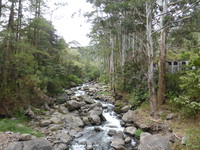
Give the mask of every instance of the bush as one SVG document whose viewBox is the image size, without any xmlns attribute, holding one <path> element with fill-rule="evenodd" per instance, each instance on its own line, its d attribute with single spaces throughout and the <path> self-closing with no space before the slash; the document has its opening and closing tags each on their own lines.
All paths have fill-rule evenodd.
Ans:
<svg viewBox="0 0 200 150">
<path fill-rule="evenodd" d="M 138 139 L 140 139 L 140 136 L 143 131 L 141 129 L 137 129 L 135 133 L 134 132 L 134 136 Z"/>
<path fill-rule="evenodd" d="M 182 107 L 186 108 L 186 111 L 192 111 L 196 114 L 200 112 L 200 76 L 200 56 L 191 62 L 191 66 L 195 66 L 195 69 L 186 71 L 186 74 L 180 77 L 181 82 L 180 87 L 183 92 L 182 93 L 179 97 L 174 98 L 174 102 L 177 104 L 181 105 Z"/>
</svg>

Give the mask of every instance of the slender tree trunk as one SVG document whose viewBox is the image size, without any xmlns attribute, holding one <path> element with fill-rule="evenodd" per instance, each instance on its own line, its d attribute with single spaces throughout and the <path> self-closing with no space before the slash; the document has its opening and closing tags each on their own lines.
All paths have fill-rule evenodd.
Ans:
<svg viewBox="0 0 200 150">
<path fill-rule="evenodd" d="M 166 69 L 166 42 L 167 32 L 167 28 L 164 22 L 165 17 L 167 12 L 167 0 L 162 0 L 162 10 L 161 15 L 162 13 L 161 18 L 161 37 L 160 48 L 159 65 L 159 72 L 158 89 L 158 97 L 157 95 L 158 103 L 160 104 L 164 104 L 165 102 L 165 95 L 166 85 L 165 81 Z"/>
<path fill-rule="evenodd" d="M 21 39 L 21 35 L 20 30 L 22 26 L 22 0 L 19 0 L 18 5 L 18 15 L 17 24 L 17 28 L 16 41 L 19 41 Z"/>
<path fill-rule="evenodd" d="M 110 60 L 109 65 L 110 63 L 109 72 L 111 86 L 111 89 L 114 95 L 115 91 L 115 84 L 114 69 L 114 39 L 112 35 L 110 35 L 110 39 L 111 49 L 110 56 Z"/>
<path fill-rule="evenodd" d="M 121 60 L 122 74 L 122 84 L 124 87 L 125 72 L 124 74 L 125 69 L 124 71 L 125 67 L 124 69 L 125 64 L 126 50 L 126 36 L 123 32 L 122 37 L 122 47 Z"/>
<path fill-rule="evenodd" d="M 0 0 L 0 20 L 1 22 L 2 10 L 2 6 L 3 8 L 2 4 L 2 0 Z"/>
<path fill-rule="evenodd" d="M 153 53 L 153 48 L 152 31 L 152 7 L 150 3 L 146 2 L 146 24 L 147 22 L 146 26 L 147 38 L 147 46 L 148 62 L 148 86 L 149 90 L 150 102 L 151 114 L 153 114 L 157 109 L 157 103 L 155 90 L 154 81 L 154 74 L 153 59 L 154 51 Z"/>
</svg>

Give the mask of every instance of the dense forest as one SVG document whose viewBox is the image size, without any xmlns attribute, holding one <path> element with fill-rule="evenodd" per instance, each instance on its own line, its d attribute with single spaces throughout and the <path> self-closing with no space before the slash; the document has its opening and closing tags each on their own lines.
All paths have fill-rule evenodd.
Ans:
<svg viewBox="0 0 200 150">
<path fill-rule="evenodd" d="M 83 15 L 92 25 L 91 31 L 88 35 L 91 40 L 90 45 L 82 47 L 75 41 L 68 43 L 58 34 L 52 23 L 50 14 L 53 11 L 48 8 L 48 2 L 44 0 L 0 0 L 0 117 L 11 117 L 23 112 L 29 108 L 39 108 L 43 109 L 48 102 L 51 96 L 54 98 L 60 94 L 64 93 L 67 88 L 75 87 L 86 82 L 94 81 L 102 84 L 109 85 L 109 92 L 116 98 L 116 111 L 119 111 L 124 105 L 131 105 L 131 109 L 135 110 L 145 106 L 150 116 L 154 118 L 160 110 L 165 110 L 166 107 L 180 114 L 185 118 L 199 119 L 200 113 L 200 0 L 159 0 L 155 1 L 151 0 L 86 0 L 93 6 L 94 10 Z M 64 3 L 56 3 L 58 9 L 64 5 Z M 199 136 L 193 144 L 199 142 Z"/>
<path fill-rule="evenodd" d="M 167 0 L 157 1 L 133 1 L 129 0 L 121 1 L 112 1 L 92 0 L 88 2 L 93 3 L 95 10 L 85 15 L 93 22 L 93 27 L 90 36 L 92 40 L 91 42 L 95 48 L 97 57 L 102 61 L 101 66 L 101 72 L 100 81 L 105 81 L 111 85 L 111 89 L 113 93 L 133 93 L 131 103 L 136 107 L 146 100 L 150 98 L 151 106 L 151 113 L 153 114 L 159 106 L 169 101 L 175 105 L 179 105 L 180 107 L 197 115 L 199 115 L 200 103 L 199 99 L 200 95 L 199 78 L 200 53 L 199 50 L 200 46 L 199 21 L 199 1 L 191 1 L 183 0 L 179 1 Z"/>
</svg>

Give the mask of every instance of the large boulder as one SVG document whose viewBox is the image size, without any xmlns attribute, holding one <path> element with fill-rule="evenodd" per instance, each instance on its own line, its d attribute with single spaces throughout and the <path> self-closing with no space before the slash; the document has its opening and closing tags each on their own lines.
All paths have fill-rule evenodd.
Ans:
<svg viewBox="0 0 200 150">
<path fill-rule="evenodd" d="M 65 104 L 69 111 L 73 111 L 78 109 L 82 107 L 83 105 L 83 103 L 73 100 L 69 100 L 71 101 L 66 102 L 66 104 Z"/>
<path fill-rule="evenodd" d="M 81 95 L 80 98 L 88 104 L 94 104 L 96 102 L 94 100 L 87 95 Z"/>
<path fill-rule="evenodd" d="M 76 116 L 74 116 L 71 114 L 68 115 L 64 117 L 66 118 L 64 118 L 67 126 L 72 127 L 83 127 L 84 125 L 84 124 L 80 117 Z"/>
<path fill-rule="evenodd" d="M 129 123 L 134 122 L 135 112 L 131 110 L 128 111 L 128 112 L 123 115 L 122 120 L 127 123 Z"/>
<path fill-rule="evenodd" d="M 122 138 L 116 137 L 115 138 L 111 140 L 111 146 L 115 148 L 117 150 L 125 150 L 124 146 L 125 144 L 125 142 Z"/>
<path fill-rule="evenodd" d="M 170 150 L 172 149 L 167 138 L 161 135 L 157 134 L 155 135 L 150 135 L 146 136 L 143 138 L 141 138 L 139 148 L 138 146 L 138 150 L 149 150 L 147 149 L 154 150 Z"/>
<path fill-rule="evenodd" d="M 101 124 L 101 119 L 98 115 L 92 114 L 90 114 L 90 119 L 92 123 L 92 124 L 97 125 Z"/>
<path fill-rule="evenodd" d="M 52 150 L 52 147 L 50 142 L 43 138 L 40 138 L 36 139 L 28 141 L 22 142 L 18 142 L 10 143 L 6 149 L 4 150 Z"/>
</svg>

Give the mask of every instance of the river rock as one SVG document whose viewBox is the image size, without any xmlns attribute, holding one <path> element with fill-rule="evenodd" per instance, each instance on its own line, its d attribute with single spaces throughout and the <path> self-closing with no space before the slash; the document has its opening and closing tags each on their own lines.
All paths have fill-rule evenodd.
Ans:
<svg viewBox="0 0 200 150">
<path fill-rule="evenodd" d="M 90 123 L 90 121 L 88 117 L 86 116 L 84 116 L 83 119 L 84 124 L 89 125 Z"/>
<path fill-rule="evenodd" d="M 124 146 L 125 144 L 124 140 L 122 138 L 116 137 L 115 138 L 111 140 L 111 146 L 113 147 L 117 150 L 125 150 Z"/>
<path fill-rule="evenodd" d="M 156 150 L 170 150 L 172 149 L 167 138 L 161 135 L 157 134 L 155 135 L 150 135 L 145 137 L 140 140 L 140 144 L 138 148 L 138 150 L 149 150 L 147 149 Z"/>
<path fill-rule="evenodd" d="M 52 150 L 52 146 L 51 146 L 50 142 L 45 139 L 41 138 L 37 138 L 39 139 L 29 140 L 31 141 L 18 142 L 10 143 L 6 149 L 4 150 Z"/>
<path fill-rule="evenodd" d="M 96 102 L 94 100 L 87 95 L 83 95 L 79 96 L 79 97 L 88 104 L 94 104 Z"/>
<path fill-rule="evenodd" d="M 51 131 L 57 131 L 62 129 L 62 126 L 60 125 L 53 125 L 48 129 Z"/>
<path fill-rule="evenodd" d="M 89 114 L 98 115 L 98 116 L 102 114 L 103 113 L 103 109 L 99 107 L 95 107 L 93 110 L 89 111 Z"/>
<path fill-rule="evenodd" d="M 67 144 L 67 143 L 71 141 L 72 139 L 68 134 L 64 133 L 61 133 L 56 135 L 56 140 L 58 140 L 62 142 Z"/>
<path fill-rule="evenodd" d="M 19 138 L 20 141 L 28 141 L 32 139 L 32 135 L 30 134 L 21 134 Z"/>
<path fill-rule="evenodd" d="M 131 135 L 134 135 L 137 129 L 135 127 L 131 126 L 126 128 L 125 127 L 124 133 Z"/>
<path fill-rule="evenodd" d="M 51 120 L 42 120 L 40 123 L 41 128 L 42 127 L 45 127 L 51 124 L 52 123 Z"/>
<path fill-rule="evenodd" d="M 142 141 L 145 137 L 150 136 L 151 136 L 151 134 L 147 132 L 142 132 L 140 135 L 140 140 Z"/>
<path fill-rule="evenodd" d="M 78 109 L 81 108 L 82 105 L 83 107 L 83 103 L 73 100 L 69 100 L 71 101 L 66 102 L 66 107 L 67 107 L 69 111 L 73 111 Z"/>
<path fill-rule="evenodd" d="M 124 106 L 121 110 L 123 113 L 124 113 L 128 112 L 131 108 L 131 106 L 129 105 Z"/>
<path fill-rule="evenodd" d="M 126 137 L 125 139 L 125 143 L 130 143 L 131 142 L 131 138 L 130 137 Z"/>
<path fill-rule="evenodd" d="M 122 120 L 127 123 L 133 122 L 134 120 L 135 112 L 131 110 L 128 111 L 128 112 L 123 115 Z"/>
<path fill-rule="evenodd" d="M 95 109 L 93 108 L 98 107 L 102 108 L 104 106 L 99 102 L 95 103 L 90 105 L 90 109 Z"/>
<path fill-rule="evenodd" d="M 99 125 L 101 122 L 101 120 L 99 116 L 94 114 L 90 114 L 90 118 L 92 122 L 92 124 L 97 125 Z"/>
<path fill-rule="evenodd" d="M 76 116 L 72 115 L 74 114 L 70 114 L 66 116 L 65 117 L 65 121 L 67 126 L 75 128 L 78 127 L 83 127 L 84 125 L 84 124 L 80 117 Z"/>
<path fill-rule="evenodd" d="M 59 108 L 59 112 L 63 114 L 68 114 L 69 112 L 69 110 L 63 105 L 62 104 Z"/>
<path fill-rule="evenodd" d="M 116 134 L 116 130 L 112 129 L 109 129 L 108 133 L 106 133 L 110 136 L 114 136 Z"/>
<path fill-rule="evenodd" d="M 50 121 L 54 124 L 61 124 L 62 123 L 60 119 L 61 118 L 55 117 L 51 118 Z"/>
</svg>

